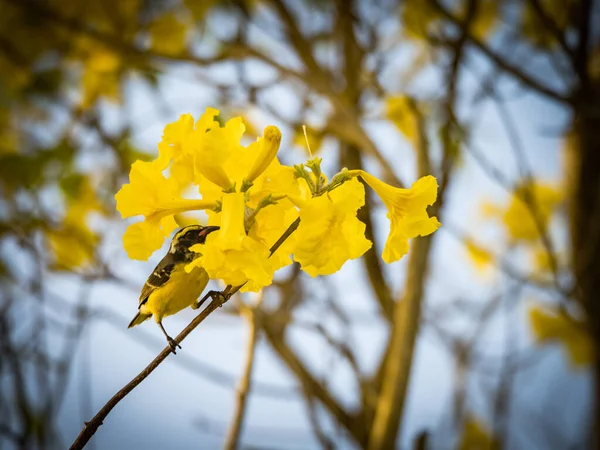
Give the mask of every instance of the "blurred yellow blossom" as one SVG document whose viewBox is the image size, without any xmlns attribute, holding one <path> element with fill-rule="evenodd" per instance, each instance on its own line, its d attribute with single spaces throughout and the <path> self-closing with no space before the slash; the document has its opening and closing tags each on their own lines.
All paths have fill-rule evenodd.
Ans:
<svg viewBox="0 0 600 450">
<path fill-rule="evenodd" d="M 491 432 L 487 430 L 483 423 L 473 416 L 469 415 L 465 420 L 460 441 L 458 448 L 461 450 L 491 450 L 497 448 L 497 441 L 493 436 Z"/>
<path fill-rule="evenodd" d="M 534 340 L 540 344 L 547 344 L 553 342 L 557 342 L 564 347 L 569 363 L 576 368 L 589 365 L 593 361 L 594 355 L 593 343 L 587 331 L 586 324 L 582 321 L 569 316 L 564 312 L 554 308 L 535 305 L 529 309 L 529 318 Z"/>
<path fill-rule="evenodd" d="M 50 249 L 53 256 L 53 266 L 59 270 L 72 270 L 86 266 L 93 261 L 95 248 L 98 242 L 98 236 L 91 231 L 86 225 L 66 223 L 57 230 L 48 230 L 46 234 L 49 240 Z"/>
<path fill-rule="evenodd" d="M 509 238 L 513 241 L 536 241 L 540 236 L 540 229 L 545 233 L 553 215 L 563 198 L 559 189 L 547 183 L 535 182 L 533 184 L 519 187 L 511 197 L 510 201 L 506 208 L 487 202 L 482 205 L 484 216 L 501 220 L 506 228 Z"/>
<path fill-rule="evenodd" d="M 85 176 L 75 176 L 61 185 L 63 192 L 66 197 L 66 210 L 62 222 L 58 227 L 49 229 L 46 233 L 55 268 L 61 270 L 71 270 L 88 266 L 94 260 L 94 253 L 100 237 L 88 227 L 87 220 L 92 212 L 102 212 L 102 207 L 98 200 L 89 178 Z"/>
<path fill-rule="evenodd" d="M 386 116 L 398 129 L 410 143 L 415 144 L 419 132 L 417 118 L 412 104 L 413 100 L 408 97 L 407 95 L 390 97 L 386 100 Z"/>
<path fill-rule="evenodd" d="M 492 253 L 471 239 L 466 239 L 464 243 L 468 256 L 475 266 L 479 271 L 484 271 L 489 268 L 493 261 L 493 257 Z"/>
<path fill-rule="evenodd" d="M 190 26 L 171 13 L 166 13 L 161 15 L 155 20 L 149 24 L 149 32 L 151 43 L 151 48 L 155 51 L 171 55 L 179 54 L 185 50 L 188 31 Z"/>
<path fill-rule="evenodd" d="M 91 44 L 86 56 L 83 58 L 84 64 L 83 74 L 81 79 L 82 87 L 82 97 L 81 104 L 83 108 L 90 108 L 101 97 L 115 101 L 119 101 L 121 96 L 120 91 L 120 69 L 121 61 L 118 54 L 102 46 L 95 44 Z"/>
<path fill-rule="evenodd" d="M 410 189 L 396 188 L 385 183 L 364 171 L 360 170 L 348 172 L 358 175 L 376 192 L 388 209 L 387 217 L 391 220 L 391 227 L 382 257 L 387 264 L 398 260 L 408 252 L 408 239 L 420 236 L 426 236 L 437 230 L 441 225 L 436 217 L 429 217 L 426 208 L 434 203 L 437 197 L 437 180 L 432 176 L 425 176 L 414 182 Z"/>
</svg>

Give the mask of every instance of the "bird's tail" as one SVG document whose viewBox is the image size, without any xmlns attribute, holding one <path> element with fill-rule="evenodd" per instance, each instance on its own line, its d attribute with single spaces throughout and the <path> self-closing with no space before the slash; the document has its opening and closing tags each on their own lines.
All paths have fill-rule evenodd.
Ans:
<svg viewBox="0 0 600 450">
<path fill-rule="evenodd" d="M 132 320 L 128 326 L 128 328 L 130 328 L 140 324 L 151 317 L 151 314 L 144 314 L 140 312 L 138 312 L 134 318 Z"/>
</svg>

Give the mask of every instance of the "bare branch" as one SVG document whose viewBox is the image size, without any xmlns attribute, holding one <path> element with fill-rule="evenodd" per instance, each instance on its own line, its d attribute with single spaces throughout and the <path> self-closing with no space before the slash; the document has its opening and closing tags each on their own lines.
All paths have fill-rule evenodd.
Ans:
<svg viewBox="0 0 600 450">
<path fill-rule="evenodd" d="M 143 370 L 112 397 L 89 422 L 87 422 L 82 430 L 69 449 L 75 450 L 84 448 L 91 438 L 102 424 L 104 420 L 116 405 L 122 400 L 154 371 L 172 352 L 170 346 L 166 346 L 156 358 Z M 221 305 L 220 301 L 213 300 L 202 312 L 195 317 L 192 321 L 175 339 L 176 343 L 180 343 L 199 325 L 213 312 Z"/>
<path fill-rule="evenodd" d="M 308 370 L 295 353 L 285 341 L 284 335 L 284 331 L 280 325 L 274 323 L 273 319 L 265 315 L 266 313 L 262 311 L 257 316 L 257 322 L 265 334 L 270 344 L 280 357 L 286 364 L 288 368 L 298 379 L 302 385 L 307 397 L 313 398 L 319 401 L 335 418 L 338 423 L 344 427 L 357 442 L 364 442 L 364 430 L 358 426 L 353 416 L 348 413 L 322 384 L 317 381 Z"/>
<path fill-rule="evenodd" d="M 511 64 L 504 56 L 498 54 L 487 45 L 472 34 L 472 33 L 467 32 L 467 37 L 470 43 L 501 69 L 535 91 L 551 99 L 564 104 L 570 104 L 572 99 L 568 96 L 558 92 L 553 89 L 546 86 L 523 71 L 515 65 Z M 434 8 L 450 21 L 458 26 L 461 26 L 461 21 L 456 17 L 445 7 L 437 0 L 428 0 Z M 431 38 L 431 41 L 435 43 L 437 39 Z"/>
<path fill-rule="evenodd" d="M 234 416 L 229 428 L 225 444 L 223 448 L 226 450 L 234 450 L 238 448 L 240 438 L 246 410 L 247 400 L 251 385 L 253 365 L 254 364 L 257 335 L 257 328 L 252 308 L 245 307 L 244 309 L 247 320 L 249 331 L 247 343 L 246 360 L 243 373 L 237 391 L 237 395 Z"/>
<path fill-rule="evenodd" d="M 566 41 L 564 32 L 559 27 L 555 21 L 545 10 L 540 0 L 528 0 L 533 9 L 544 26 L 555 38 L 565 53 L 569 58 L 573 59 L 574 54 L 573 50 Z"/>
</svg>

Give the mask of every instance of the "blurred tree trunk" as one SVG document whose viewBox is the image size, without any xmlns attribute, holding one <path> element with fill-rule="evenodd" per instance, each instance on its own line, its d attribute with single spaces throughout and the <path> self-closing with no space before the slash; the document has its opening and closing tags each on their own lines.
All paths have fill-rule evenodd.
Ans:
<svg viewBox="0 0 600 450">
<path fill-rule="evenodd" d="M 595 377 L 595 409 L 591 429 L 594 448 L 600 448 L 600 261 L 600 79 L 593 65 L 594 53 L 598 54 L 598 45 L 589 43 L 593 37 L 592 27 L 595 10 L 593 0 L 582 0 L 577 19 L 578 23 L 579 38 L 573 57 L 573 64 L 579 80 L 578 90 L 573 94 L 574 138 L 571 150 L 570 184 L 569 201 L 570 205 L 572 261 L 576 284 L 575 295 L 585 310 L 589 329 L 595 345 L 594 373 Z"/>
<path fill-rule="evenodd" d="M 571 224 L 572 258 L 576 282 L 576 294 L 586 312 L 589 328 L 595 344 L 595 415 L 593 426 L 595 448 L 600 448 L 600 366 L 600 88 L 597 84 L 582 91 L 575 106 L 575 121 L 574 125 L 575 137 L 571 151 L 573 160 L 571 188 Z"/>
</svg>

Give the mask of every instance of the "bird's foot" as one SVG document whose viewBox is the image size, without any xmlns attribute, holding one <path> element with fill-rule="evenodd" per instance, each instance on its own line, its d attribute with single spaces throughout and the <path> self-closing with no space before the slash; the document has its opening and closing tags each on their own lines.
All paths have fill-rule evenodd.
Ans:
<svg viewBox="0 0 600 450">
<path fill-rule="evenodd" d="M 220 306 L 224 305 L 223 304 L 228 298 L 223 292 L 219 291 L 211 290 L 206 293 L 201 299 L 192 306 L 193 309 L 198 309 L 205 303 L 208 298 L 210 298 L 214 301 L 218 301 Z"/>
<path fill-rule="evenodd" d="M 171 350 L 173 354 L 176 354 L 176 348 L 182 349 L 180 348 L 182 348 L 173 338 L 169 337 L 167 337 L 167 340 Z"/>
</svg>

